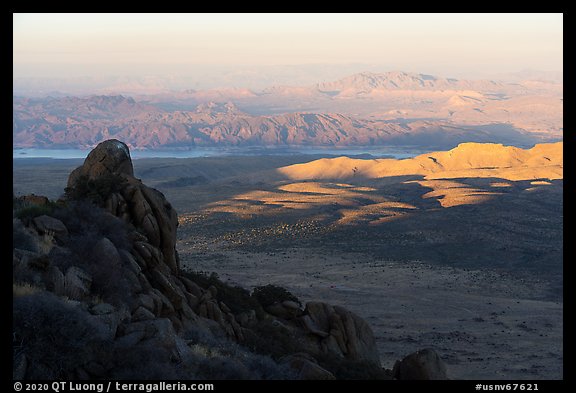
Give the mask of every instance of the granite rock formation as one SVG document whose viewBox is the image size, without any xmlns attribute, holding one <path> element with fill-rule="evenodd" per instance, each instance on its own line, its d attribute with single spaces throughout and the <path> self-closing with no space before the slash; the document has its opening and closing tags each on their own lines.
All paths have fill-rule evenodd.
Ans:
<svg viewBox="0 0 576 393">
<path fill-rule="evenodd" d="M 51 212 L 29 219 L 14 218 L 14 230 L 23 240 L 14 243 L 13 257 L 14 327 L 14 379 L 65 378 L 213 378 L 266 378 L 331 379 L 346 378 L 342 370 L 348 361 L 376 371 L 374 377 L 391 380 L 391 372 L 381 367 L 372 330 L 363 319 L 342 307 L 309 301 L 304 307 L 292 299 L 274 299 L 264 305 L 243 289 L 230 287 L 218 281 L 212 283 L 181 270 L 176 249 L 177 214 L 162 193 L 145 185 L 135 177 L 128 147 L 118 140 L 108 140 L 100 144 L 89 154 L 84 163 L 70 174 L 65 199 L 58 202 Z M 440 376 L 438 372 L 411 371 L 411 363 L 405 359 L 396 373 L 401 379 Z M 139 361 L 142 356 L 154 359 L 158 376 Z M 58 337 L 64 323 L 78 327 L 66 337 Z M 56 334 L 53 347 L 40 339 L 46 334 Z M 46 204 L 42 198 L 27 198 L 28 203 Z M 28 247 L 42 241 L 50 246 Z M 57 361 L 50 354 L 58 351 Z M 157 369 L 163 363 L 167 369 Z"/>
</svg>

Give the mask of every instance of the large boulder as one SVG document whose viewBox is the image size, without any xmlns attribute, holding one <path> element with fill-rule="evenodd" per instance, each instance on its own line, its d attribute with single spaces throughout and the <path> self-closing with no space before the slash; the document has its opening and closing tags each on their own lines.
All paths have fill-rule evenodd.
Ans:
<svg viewBox="0 0 576 393">
<path fill-rule="evenodd" d="M 46 215 L 42 215 L 34 218 L 33 221 L 34 224 L 37 229 L 38 233 L 43 234 L 52 234 L 58 237 L 63 238 L 68 235 L 68 231 L 65 225 L 59 220 L 53 217 Z"/>
<path fill-rule="evenodd" d="M 322 352 L 357 361 L 363 361 L 380 366 L 380 360 L 373 332 L 367 322 L 352 312 L 340 306 L 333 306 L 320 302 L 308 302 L 304 311 L 304 315 L 301 318 L 302 326 L 311 334 L 317 336 L 320 341 L 320 345 Z"/>
<path fill-rule="evenodd" d="M 446 366 L 438 354 L 433 349 L 424 349 L 410 354 L 401 360 L 396 362 L 393 369 L 394 378 L 401 380 L 448 380 Z"/>
<path fill-rule="evenodd" d="M 104 175 L 117 174 L 124 174 L 130 176 L 134 175 L 132 163 L 129 150 L 126 144 L 116 139 L 110 139 L 101 143 L 89 153 L 82 166 L 74 170 L 70 175 L 68 181 L 68 187 L 73 187 L 80 176 L 86 176 L 90 179 L 95 179 Z"/>
</svg>

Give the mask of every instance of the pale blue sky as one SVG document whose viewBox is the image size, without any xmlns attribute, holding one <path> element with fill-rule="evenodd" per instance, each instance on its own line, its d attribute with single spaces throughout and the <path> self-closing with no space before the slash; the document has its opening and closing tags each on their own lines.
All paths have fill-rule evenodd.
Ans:
<svg viewBox="0 0 576 393">
<path fill-rule="evenodd" d="M 357 63 L 384 64 L 407 71 L 480 74 L 518 71 L 524 69 L 562 71 L 563 49 L 563 14 L 14 14 L 13 55 L 14 76 L 59 76 L 74 75 L 100 76 L 108 74 L 167 74 L 177 65 L 276 65 L 321 63 L 334 64 Z"/>
</svg>

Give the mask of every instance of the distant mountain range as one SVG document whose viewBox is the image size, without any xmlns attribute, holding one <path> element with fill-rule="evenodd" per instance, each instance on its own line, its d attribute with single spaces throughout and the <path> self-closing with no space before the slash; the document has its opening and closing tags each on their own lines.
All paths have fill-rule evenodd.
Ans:
<svg viewBox="0 0 576 393">
<path fill-rule="evenodd" d="M 440 78 L 430 75 L 401 72 L 389 72 L 387 73 L 358 73 L 334 82 L 317 84 L 317 88 L 321 91 L 330 94 L 342 94 L 343 92 L 366 93 L 370 93 L 376 90 L 477 90 L 482 91 L 502 89 L 503 83 L 492 81 L 470 81 L 447 78 Z"/>
<path fill-rule="evenodd" d="M 515 83 L 446 79 L 428 75 L 400 72 L 379 73 L 360 73 L 332 82 L 301 87 L 293 86 L 276 86 L 257 92 L 246 89 L 196 90 L 130 97 L 121 95 L 76 97 L 51 97 L 39 98 L 13 97 L 13 147 L 92 147 L 104 139 L 117 138 L 136 148 L 172 148 L 198 146 L 280 146 L 303 145 L 322 146 L 411 145 L 438 148 L 451 148 L 462 142 L 490 142 L 525 145 L 562 138 L 562 85 L 547 82 Z"/>
</svg>

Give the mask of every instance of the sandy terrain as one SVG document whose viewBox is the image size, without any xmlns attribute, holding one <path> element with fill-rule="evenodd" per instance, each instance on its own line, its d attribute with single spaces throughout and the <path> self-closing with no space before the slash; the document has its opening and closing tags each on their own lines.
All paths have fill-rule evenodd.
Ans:
<svg viewBox="0 0 576 393">
<path fill-rule="evenodd" d="M 450 377 L 458 379 L 561 379 L 563 370 L 562 333 L 563 189 L 562 160 L 557 147 L 543 146 L 531 152 L 511 150 L 509 157 L 498 152 L 489 160 L 474 161 L 469 155 L 451 154 L 467 165 L 463 169 L 440 153 L 429 154 L 436 159 L 400 163 L 409 168 L 422 168 L 421 163 L 443 167 L 443 171 L 389 173 L 387 177 L 354 176 L 358 162 L 349 159 L 323 160 L 324 172 L 316 167 L 315 157 L 239 157 L 187 159 L 135 160 L 135 173 L 146 183 L 161 190 L 179 213 L 178 248 L 182 265 L 191 270 L 217 272 L 220 277 L 246 287 L 269 283 L 285 286 L 304 301 L 319 300 L 345 306 L 367 319 L 375 332 L 383 366 L 392 367 L 393 361 L 421 348 L 434 348 L 447 363 Z M 17 194 L 33 192 L 57 198 L 65 185 L 67 173 L 78 164 L 58 162 L 53 166 L 26 160 L 14 165 L 14 189 Z M 326 176 L 329 168 L 340 170 L 348 176 Z M 298 168 L 298 177 L 286 176 L 293 164 Z M 549 158 L 547 169 L 538 164 L 541 156 Z M 365 160 L 366 174 L 374 160 Z"/>
</svg>

